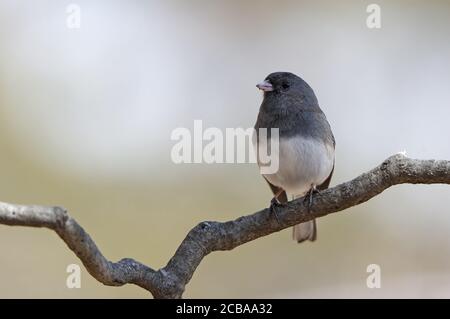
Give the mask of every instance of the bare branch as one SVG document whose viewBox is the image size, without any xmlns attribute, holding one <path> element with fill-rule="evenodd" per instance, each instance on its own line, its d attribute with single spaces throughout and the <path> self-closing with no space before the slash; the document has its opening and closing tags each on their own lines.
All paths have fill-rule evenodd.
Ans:
<svg viewBox="0 0 450 319">
<path fill-rule="evenodd" d="M 45 227 L 55 231 L 81 260 L 90 274 L 105 285 L 120 286 L 129 283 L 137 285 L 149 291 L 156 298 L 181 298 L 187 283 L 204 257 L 213 251 L 230 250 L 245 243 L 284 229 L 288 227 L 352 207 L 372 198 L 391 186 L 404 183 L 419 184 L 450 184 L 450 161 L 422 160 L 410 159 L 400 154 L 390 157 L 377 167 L 348 182 L 344 183 L 315 195 L 312 207 L 308 209 L 307 202 L 300 198 L 290 202 L 277 210 L 278 219 L 267 208 L 253 214 L 241 217 L 235 220 L 226 222 L 202 222 L 190 231 L 166 266 L 158 271 L 152 269 L 132 259 L 123 259 L 117 262 L 111 262 L 104 257 L 92 239 L 77 222 L 68 215 L 65 209 L 58 207 L 28 206 L 0 203 L 0 224 L 36 227 Z"/>
</svg>

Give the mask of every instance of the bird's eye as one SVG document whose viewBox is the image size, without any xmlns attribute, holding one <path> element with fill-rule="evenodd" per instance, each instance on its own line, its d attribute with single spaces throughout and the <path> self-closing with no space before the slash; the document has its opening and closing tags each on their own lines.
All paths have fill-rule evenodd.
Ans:
<svg viewBox="0 0 450 319">
<path fill-rule="evenodd" d="M 285 90 L 289 89 L 290 85 L 287 83 L 283 83 L 282 85 L 282 89 Z"/>
</svg>

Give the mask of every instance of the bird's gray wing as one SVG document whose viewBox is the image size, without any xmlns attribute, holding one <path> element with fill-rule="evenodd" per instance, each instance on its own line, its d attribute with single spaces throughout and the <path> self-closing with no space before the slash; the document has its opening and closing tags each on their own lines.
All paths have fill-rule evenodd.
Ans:
<svg viewBox="0 0 450 319">
<path fill-rule="evenodd" d="M 333 162 L 333 167 L 331 172 L 329 176 L 321 185 L 317 186 L 317 189 L 320 190 L 324 190 L 328 188 L 334 171 L 334 166 L 335 166 Z"/>
<path fill-rule="evenodd" d="M 264 178 L 269 185 L 274 195 L 275 195 L 282 190 L 282 192 L 277 198 L 280 203 L 284 203 L 288 202 L 287 194 L 286 193 L 283 189 L 272 184 L 265 178 Z"/>
</svg>

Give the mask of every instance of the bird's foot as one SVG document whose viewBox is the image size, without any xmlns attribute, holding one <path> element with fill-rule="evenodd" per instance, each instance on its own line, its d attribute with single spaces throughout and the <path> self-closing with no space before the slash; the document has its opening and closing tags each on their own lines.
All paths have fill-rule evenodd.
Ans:
<svg viewBox="0 0 450 319">
<path fill-rule="evenodd" d="M 285 205 L 280 202 L 279 201 L 275 195 L 270 202 L 270 208 L 269 206 L 270 211 L 274 216 L 278 223 L 279 224 L 281 225 L 278 214 L 277 209 Z"/>
<path fill-rule="evenodd" d="M 316 187 L 316 185 L 311 185 L 311 186 L 310 190 L 306 193 L 305 197 L 305 201 L 309 202 L 308 203 L 308 212 L 310 212 L 313 202 L 313 195 L 316 194 L 320 194 L 320 189 L 319 191 Z"/>
</svg>

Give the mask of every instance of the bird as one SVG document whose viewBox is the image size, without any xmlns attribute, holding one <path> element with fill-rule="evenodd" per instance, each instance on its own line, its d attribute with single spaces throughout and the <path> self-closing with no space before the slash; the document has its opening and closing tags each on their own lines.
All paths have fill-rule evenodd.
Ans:
<svg viewBox="0 0 450 319">
<path fill-rule="evenodd" d="M 285 204 L 290 196 L 295 199 L 306 196 L 305 200 L 309 198 L 309 207 L 311 207 L 314 194 L 328 188 L 334 171 L 335 161 L 335 139 L 330 125 L 324 113 L 320 107 L 316 96 L 313 90 L 301 77 L 289 72 L 275 72 L 270 74 L 260 83 L 255 86 L 263 92 L 263 98 L 254 128 L 257 136 L 262 128 L 267 129 L 268 144 L 270 145 L 270 129 L 278 128 L 279 139 L 278 160 L 278 170 L 263 175 L 274 195 L 271 201 L 270 209 L 276 213 L 277 206 Z M 293 226 L 293 239 L 299 243 L 306 240 L 313 241 L 317 240 L 317 228 L 315 219 Z M 260 146 L 261 140 L 256 138 L 256 147 Z M 258 159 L 258 164 L 261 168 L 262 164 Z"/>
</svg>

